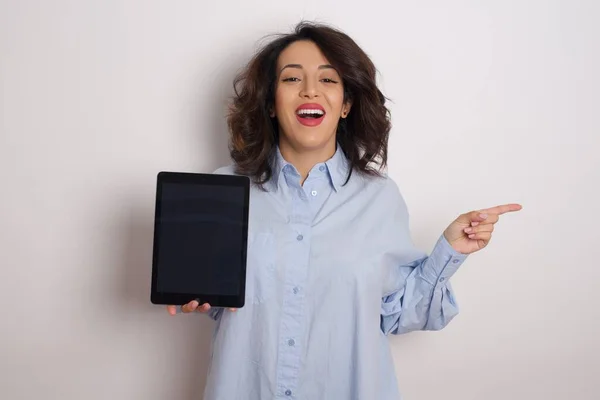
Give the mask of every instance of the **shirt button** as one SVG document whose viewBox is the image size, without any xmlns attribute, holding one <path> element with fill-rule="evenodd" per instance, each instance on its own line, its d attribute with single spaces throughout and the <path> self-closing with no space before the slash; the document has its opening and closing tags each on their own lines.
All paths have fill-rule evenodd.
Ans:
<svg viewBox="0 0 600 400">
<path fill-rule="evenodd" d="M 303 235 L 301 234 L 300 233 L 297 237 L 298 242 L 299 241 L 302 241 L 303 239 Z"/>
<path fill-rule="evenodd" d="M 290 391 L 289 389 L 285 391 L 285 395 L 287 396 L 291 396 L 292 393 L 291 390 Z"/>
<path fill-rule="evenodd" d="M 294 346 L 295 344 L 295 343 L 294 339 L 289 339 L 288 341 L 288 345 L 290 346 Z"/>
<path fill-rule="evenodd" d="M 319 169 L 320 171 L 324 171 L 325 170 L 325 166 L 320 166 Z"/>
<path fill-rule="evenodd" d="M 299 289 L 296 287 L 293 288 L 293 293 L 296 294 L 298 293 Z"/>
<path fill-rule="evenodd" d="M 316 196 L 317 195 L 317 191 L 313 190 L 311 193 L 312 196 Z"/>
<path fill-rule="evenodd" d="M 443 282 L 445 279 L 446 278 L 442 277 L 439 279 L 439 282 Z"/>
<path fill-rule="evenodd" d="M 454 259 L 453 262 L 454 264 L 455 262 L 455 264 L 459 262 L 459 260 L 458 259 Z"/>
</svg>

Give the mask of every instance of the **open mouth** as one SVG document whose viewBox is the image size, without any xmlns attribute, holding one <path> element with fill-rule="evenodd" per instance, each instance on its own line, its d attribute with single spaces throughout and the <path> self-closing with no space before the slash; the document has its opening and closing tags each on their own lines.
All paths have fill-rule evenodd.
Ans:
<svg viewBox="0 0 600 400">
<path fill-rule="evenodd" d="M 325 115 L 325 111 L 319 106 L 313 106 L 315 107 L 307 106 L 303 106 L 296 111 L 297 118 L 300 123 L 306 126 L 316 126 L 320 124 L 323 120 Z"/>
<path fill-rule="evenodd" d="M 301 109 L 297 111 L 297 115 L 302 118 L 316 119 L 321 117 L 324 116 L 325 112 L 321 110 L 317 109 Z"/>
</svg>

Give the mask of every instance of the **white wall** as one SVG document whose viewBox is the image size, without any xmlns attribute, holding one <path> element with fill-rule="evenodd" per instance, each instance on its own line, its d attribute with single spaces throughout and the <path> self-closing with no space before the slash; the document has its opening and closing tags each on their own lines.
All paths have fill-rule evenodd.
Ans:
<svg viewBox="0 0 600 400">
<path fill-rule="evenodd" d="M 453 280 L 462 312 L 443 332 L 414 334 L 391 338 L 402 392 L 410 400 L 599 399 L 595 378 L 600 371 L 600 337 L 598 241 L 600 164 L 599 159 L 600 3 L 593 1 L 344 1 L 128 1 L 0 1 L 0 253 L 2 315 L 0 325 L 0 399 L 200 399 L 212 322 L 200 316 L 170 318 L 163 308 L 150 305 L 149 290 L 155 174 L 160 170 L 209 171 L 228 162 L 224 107 L 235 71 L 245 62 L 263 35 L 287 30 L 303 17 L 335 24 L 353 36 L 372 57 L 380 71 L 382 88 L 392 100 L 394 126 L 390 148 L 390 171 L 401 187 L 412 212 L 412 227 L 417 244 L 428 251 L 442 230 L 458 213 L 508 202 L 522 202 L 522 212 L 502 218 L 490 247 L 471 257 Z"/>
</svg>

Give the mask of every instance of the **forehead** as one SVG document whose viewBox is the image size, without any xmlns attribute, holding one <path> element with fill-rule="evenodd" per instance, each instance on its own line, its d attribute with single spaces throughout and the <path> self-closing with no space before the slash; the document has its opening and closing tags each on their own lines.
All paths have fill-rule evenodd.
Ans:
<svg viewBox="0 0 600 400">
<path fill-rule="evenodd" d="M 329 61 L 325 57 L 318 46 L 314 42 L 306 40 L 300 40 L 302 41 L 297 41 L 291 44 L 280 53 L 277 63 L 279 69 L 288 64 L 300 64 L 305 68 L 317 67 L 320 65 L 329 64 Z"/>
</svg>

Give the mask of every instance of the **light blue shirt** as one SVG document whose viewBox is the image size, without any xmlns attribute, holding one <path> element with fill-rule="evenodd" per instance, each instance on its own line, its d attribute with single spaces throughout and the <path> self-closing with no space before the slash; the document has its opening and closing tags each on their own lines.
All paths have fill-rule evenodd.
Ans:
<svg viewBox="0 0 600 400">
<path fill-rule="evenodd" d="M 452 248 L 442 235 L 429 256 L 415 248 L 410 239 L 407 207 L 394 181 L 388 177 L 367 177 L 354 171 L 351 178 L 345 185 L 349 165 L 340 148 L 327 162 L 314 165 L 302 187 L 298 171 L 278 154 L 273 176 L 263 190 L 253 186 L 250 197 L 246 305 L 235 313 L 214 308 L 208 314 L 216 321 L 204 400 L 399 400 L 400 396 L 387 335 L 420 330 L 439 330 L 446 326 L 458 311 L 449 279 L 467 257 Z M 231 166 L 216 170 L 217 174 L 234 174 Z"/>
</svg>

